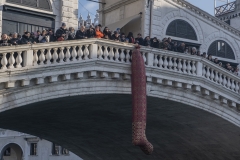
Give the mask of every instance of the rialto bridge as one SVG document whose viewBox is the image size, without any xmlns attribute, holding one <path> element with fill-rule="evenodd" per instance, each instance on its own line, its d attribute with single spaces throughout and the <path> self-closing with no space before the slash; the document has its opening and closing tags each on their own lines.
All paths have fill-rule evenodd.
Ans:
<svg viewBox="0 0 240 160">
<path fill-rule="evenodd" d="M 240 90 L 239 86 L 240 78 L 204 58 L 163 50 L 142 47 L 140 50 L 146 65 L 147 95 L 148 96 L 147 127 L 146 134 L 154 146 L 154 153 L 149 156 L 145 155 L 137 148 L 131 144 L 131 57 L 133 45 L 99 39 L 88 39 L 82 40 L 51 43 L 5 47 L 0 48 L 1 57 L 0 84 L 0 128 L 9 129 L 34 135 L 61 145 L 78 155 L 84 159 L 109 160 L 127 159 L 131 160 L 166 159 L 240 159 Z"/>
</svg>

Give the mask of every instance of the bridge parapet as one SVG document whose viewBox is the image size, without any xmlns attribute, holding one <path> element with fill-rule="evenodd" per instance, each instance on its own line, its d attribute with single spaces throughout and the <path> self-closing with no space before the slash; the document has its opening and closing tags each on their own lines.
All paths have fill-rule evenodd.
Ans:
<svg viewBox="0 0 240 160">
<path fill-rule="evenodd" d="M 20 88 L 36 85 L 52 83 L 58 82 L 58 77 L 62 75 L 64 80 L 70 80 L 72 74 L 75 74 L 75 78 L 83 78 L 87 79 L 93 77 L 106 78 L 110 74 L 112 79 L 118 79 L 127 80 L 131 79 L 131 73 L 130 69 L 132 51 L 134 47 L 132 44 L 128 44 L 100 39 L 87 39 L 85 40 L 79 40 L 51 43 L 6 47 L 0 48 L 0 52 L 3 56 L 1 60 L 0 81 L 0 90 L 2 95 L 12 92 L 14 88 L 19 89 L 17 82 L 21 82 Z M 190 90 L 195 94 L 206 99 L 210 103 L 212 101 L 219 102 L 219 105 L 228 107 L 226 115 L 222 116 L 240 127 L 240 113 L 239 88 L 240 78 L 215 64 L 201 57 L 152 48 L 142 47 L 140 50 L 143 56 L 146 65 L 147 83 L 153 86 L 161 85 L 174 88 L 171 92 L 178 92 L 178 88 L 182 90 L 183 98 L 185 92 Z M 97 63 L 102 65 L 107 64 L 107 68 L 98 68 Z M 3 105 L 0 109 L 1 112 L 8 109 Z M 220 111 L 214 114 L 222 115 L 224 111 Z M 155 89 L 148 88 L 148 94 Z M 2 104 L 9 100 L 9 97 L 6 101 L 2 99 Z M 86 69 L 81 69 L 85 66 L 90 66 Z M 32 85 L 31 81 L 34 79 L 36 79 Z M 83 77 L 87 75 L 90 77 Z M 10 104 L 5 105 L 9 107 Z M 110 68 L 114 66 L 116 68 Z"/>
</svg>

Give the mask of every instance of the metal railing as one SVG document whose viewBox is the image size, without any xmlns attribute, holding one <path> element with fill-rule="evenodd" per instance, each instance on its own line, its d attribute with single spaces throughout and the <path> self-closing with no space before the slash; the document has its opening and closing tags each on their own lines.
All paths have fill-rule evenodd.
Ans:
<svg viewBox="0 0 240 160">
<path fill-rule="evenodd" d="M 215 16 L 220 16 L 220 15 L 232 12 L 234 12 L 236 7 L 236 1 L 232 2 L 231 2 L 221 6 L 215 8 Z"/>
</svg>

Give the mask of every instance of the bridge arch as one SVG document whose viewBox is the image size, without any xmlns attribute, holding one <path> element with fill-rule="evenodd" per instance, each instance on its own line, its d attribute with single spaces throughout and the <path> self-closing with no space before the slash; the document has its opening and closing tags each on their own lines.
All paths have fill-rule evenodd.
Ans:
<svg viewBox="0 0 240 160">
<path fill-rule="evenodd" d="M 185 39 L 179 38 L 177 39 L 180 40 L 190 42 L 199 43 L 199 44 L 203 43 L 203 34 L 202 29 L 201 29 L 199 24 L 196 20 L 196 19 L 190 16 L 188 17 L 181 16 L 182 13 L 178 12 L 180 11 L 175 11 L 170 13 L 169 13 L 163 17 L 163 19 L 161 21 L 162 24 L 164 24 L 163 28 L 161 32 L 161 37 L 166 37 L 167 35 L 166 36 L 167 29 L 170 23 L 174 21 L 175 20 L 181 20 L 185 21 L 191 25 L 196 33 L 197 37 L 197 41 Z"/>
<path fill-rule="evenodd" d="M 237 53 L 239 53 L 239 49 L 238 45 L 234 40 L 233 42 L 232 38 L 227 35 L 223 34 L 224 33 L 215 32 L 211 34 L 210 34 L 206 39 L 204 44 L 201 47 L 201 49 L 202 51 L 207 53 L 209 48 L 212 43 L 219 40 L 221 41 L 225 41 L 232 49 L 234 53 L 235 58 L 234 61 L 237 62 L 238 62 L 239 56 Z"/>
<path fill-rule="evenodd" d="M 114 78 L 101 78 L 101 72 L 97 73 L 99 76 L 92 77 L 88 77 L 89 72 L 95 72 L 90 70 L 84 73 L 87 77 L 77 80 L 73 80 L 65 81 L 64 75 L 57 76 L 58 82 L 53 83 L 49 83 L 49 77 L 45 77 L 44 82 L 47 82 L 42 85 L 35 85 L 29 88 L 30 87 L 16 89 L 14 92 L 10 91 L 0 98 L 1 104 L 0 112 L 2 112 L 16 108 L 26 105 L 47 100 L 66 97 L 71 96 L 83 95 L 100 94 L 131 94 L 131 83 L 129 79 L 124 79 L 123 75 L 117 78 L 118 80 Z M 222 102 L 221 96 L 218 97 L 219 100 L 208 103 L 211 99 L 210 92 L 206 89 L 209 86 L 205 84 L 189 85 L 185 86 L 185 83 L 180 83 L 170 80 L 164 80 L 165 82 L 161 84 L 154 83 L 154 81 L 148 82 L 148 96 L 166 99 L 173 101 L 178 102 L 202 109 L 219 116 L 227 120 L 236 125 L 240 126 L 239 120 L 240 121 L 239 113 L 234 112 L 236 108 L 224 108 Z M 38 79 L 32 79 L 31 82 L 32 83 Z M 111 75 L 111 71 L 109 70 L 109 75 Z M 74 75 L 70 76 L 74 78 Z M 231 96 L 229 94 L 229 99 Z"/>
<path fill-rule="evenodd" d="M 9 143 L 5 145 L 0 151 L 0 160 L 4 160 L 3 159 L 4 156 L 10 156 L 8 157 L 16 156 L 13 158 L 16 158 L 16 160 L 22 160 L 22 159 L 24 156 L 23 148 L 18 144 L 16 143 Z M 6 150 L 8 150 L 9 148 L 9 155 L 4 155 L 4 152 L 6 152 Z"/>
<path fill-rule="evenodd" d="M 173 21 L 168 25 L 166 33 L 166 35 L 171 36 L 172 36 L 185 39 L 193 40 L 197 41 L 197 36 L 195 31 L 191 25 L 187 22 L 183 20 L 177 19 Z"/>
</svg>

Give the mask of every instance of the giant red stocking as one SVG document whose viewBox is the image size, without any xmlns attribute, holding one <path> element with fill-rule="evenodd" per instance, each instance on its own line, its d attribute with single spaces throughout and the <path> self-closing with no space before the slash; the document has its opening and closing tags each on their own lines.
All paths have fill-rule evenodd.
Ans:
<svg viewBox="0 0 240 160">
<path fill-rule="evenodd" d="M 147 140 L 145 132 L 146 128 L 146 114 L 147 110 L 146 91 L 146 74 L 144 61 L 139 49 L 135 49 L 132 54 L 132 130 L 133 134 L 132 136 L 133 144 L 140 147 L 145 154 L 150 155 L 153 151 L 153 147 L 151 143 Z"/>
</svg>

